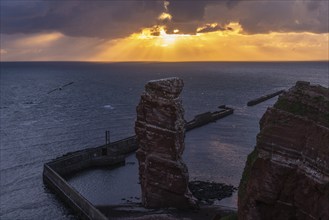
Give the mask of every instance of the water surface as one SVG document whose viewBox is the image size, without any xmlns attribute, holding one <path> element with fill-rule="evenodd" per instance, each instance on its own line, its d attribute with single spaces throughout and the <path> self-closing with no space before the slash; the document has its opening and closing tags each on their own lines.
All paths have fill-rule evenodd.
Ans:
<svg viewBox="0 0 329 220">
<path fill-rule="evenodd" d="M 43 164 L 65 153 L 104 144 L 104 130 L 110 130 L 112 142 L 134 134 L 135 109 L 147 80 L 176 76 L 180 77 L 184 80 L 185 86 L 182 95 L 186 119 L 190 120 L 194 115 L 207 111 L 215 111 L 218 105 L 227 104 L 235 109 L 234 115 L 190 132 L 186 134 L 184 159 L 189 169 L 191 179 L 217 181 L 238 186 L 246 157 L 252 150 L 256 142 L 256 135 L 259 130 L 258 123 L 266 108 L 274 103 L 276 98 L 272 99 L 253 107 L 246 107 L 247 101 L 267 93 L 291 87 L 298 80 L 303 80 L 328 87 L 328 62 L 246 63 L 85 63 L 37 62 L 33 63 L 1 63 L 0 88 L 0 136 L 1 202 L 0 219 L 73 219 L 74 217 L 50 191 L 44 187 L 42 180 Z M 129 165 L 114 170 L 102 169 L 91 172 L 82 172 L 70 179 L 71 183 L 86 197 L 95 204 L 112 204 L 126 201 L 121 198 L 139 197 L 139 190 L 136 161 L 133 155 L 128 158 Z M 234 207 L 236 200 L 236 196 L 224 202 Z M 50 93 L 49 92 L 71 82 L 74 83 Z"/>
</svg>

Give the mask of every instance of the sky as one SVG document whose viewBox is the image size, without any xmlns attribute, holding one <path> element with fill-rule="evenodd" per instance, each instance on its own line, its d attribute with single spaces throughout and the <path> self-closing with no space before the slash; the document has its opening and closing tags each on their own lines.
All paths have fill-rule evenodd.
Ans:
<svg viewBox="0 0 329 220">
<path fill-rule="evenodd" d="M 188 1 L 184 0 L 72 0 L 0 0 L 1 12 L 0 40 L 1 46 L 0 53 L 2 61 L 94 61 L 109 62 L 132 61 L 248 61 L 288 61 L 329 60 L 329 0 L 192 0 Z"/>
</svg>

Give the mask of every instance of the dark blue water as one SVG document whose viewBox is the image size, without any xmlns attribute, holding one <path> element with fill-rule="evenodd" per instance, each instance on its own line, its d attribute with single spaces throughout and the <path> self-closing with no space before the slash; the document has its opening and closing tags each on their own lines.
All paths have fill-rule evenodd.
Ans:
<svg viewBox="0 0 329 220">
<path fill-rule="evenodd" d="M 217 122 L 187 133 L 184 159 L 188 166 L 191 179 L 211 180 L 238 185 L 247 154 L 253 149 L 258 131 L 258 121 L 267 108 L 275 102 L 276 98 L 267 101 L 254 107 L 246 107 L 247 101 L 267 93 L 291 87 L 298 80 L 303 80 L 328 87 L 329 75 L 328 62 L 307 62 L 301 63 L 289 62 L 287 63 L 111 63 L 1 63 L 0 87 L 1 97 L 0 101 L 1 185 L 1 219 L 72 219 L 72 214 L 44 186 L 42 180 L 42 169 L 44 163 L 67 152 L 98 146 L 104 143 L 104 130 L 111 130 L 111 141 L 120 139 L 134 134 L 135 109 L 144 86 L 148 80 L 174 76 L 180 77 L 186 82 L 182 96 L 186 120 L 204 111 L 215 110 L 218 105 L 226 104 L 235 108 L 235 114 Z M 129 164 L 114 171 L 104 170 L 84 172 L 71 178 L 70 182 L 86 197 L 95 204 L 112 204 L 128 196 L 138 196 L 137 171 L 134 155 L 128 158 Z M 70 82 L 75 83 L 53 92 L 49 92 Z M 226 200 L 227 204 L 234 205 L 236 197 Z"/>
</svg>

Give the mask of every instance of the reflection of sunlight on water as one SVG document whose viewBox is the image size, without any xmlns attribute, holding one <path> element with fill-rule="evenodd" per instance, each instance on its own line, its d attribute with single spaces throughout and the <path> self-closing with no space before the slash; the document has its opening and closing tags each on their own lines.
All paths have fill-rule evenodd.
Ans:
<svg viewBox="0 0 329 220">
<path fill-rule="evenodd" d="M 218 135 L 210 134 L 207 142 L 205 136 L 203 136 L 203 139 L 197 140 L 200 138 L 193 138 L 194 142 L 188 142 L 187 150 L 186 153 L 191 155 L 187 155 L 186 154 L 187 158 L 183 160 L 187 163 L 190 175 L 190 180 L 196 180 L 211 181 L 223 183 L 231 185 L 238 187 L 240 179 L 241 173 L 241 166 L 243 166 L 245 162 L 245 158 L 241 156 L 241 152 L 237 152 L 240 150 L 241 151 L 241 146 L 231 143 L 224 142 Z M 216 202 L 218 205 L 236 208 L 237 206 L 237 193 L 234 193 L 232 196 Z M 192 161 L 188 160 L 191 159 Z"/>
<path fill-rule="evenodd" d="M 245 116 L 251 115 L 250 114 L 248 111 L 248 107 L 246 106 L 234 106 L 234 114 Z"/>
<path fill-rule="evenodd" d="M 228 184 L 232 184 L 236 187 L 238 187 L 239 178 L 236 178 L 237 171 L 243 162 L 242 158 L 240 157 L 238 151 L 237 153 L 238 146 L 234 144 L 225 143 L 218 139 L 209 141 L 210 147 L 212 152 L 213 153 L 209 155 L 212 157 L 212 160 L 217 160 L 217 163 L 219 163 L 218 175 L 220 175 L 222 179 L 221 182 Z M 224 206 L 236 208 L 237 206 L 237 193 L 235 192 L 231 197 L 225 198 L 215 203 L 216 204 Z M 221 168 L 227 170 L 225 171 L 221 170 Z M 232 179 L 236 179 L 233 182 L 232 183 Z"/>
<path fill-rule="evenodd" d="M 219 140 L 213 140 L 209 142 L 210 146 L 211 147 L 214 154 L 213 155 L 217 157 L 218 156 L 222 159 L 229 161 L 231 161 L 234 156 L 235 154 L 236 156 L 236 149 L 235 151 L 236 145 L 225 143 L 223 143 Z"/>
<path fill-rule="evenodd" d="M 207 180 L 231 184 L 237 187 L 239 182 L 239 178 L 241 169 L 245 162 L 245 152 L 241 153 L 241 145 L 234 143 L 228 143 L 229 140 L 225 140 L 217 134 L 212 133 L 209 129 L 208 137 L 202 135 L 202 139 L 198 134 L 197 129 L 192 135 L 188 134 L 186 141 L 186 150 L 184 153 L 184 159 L 188 166 L 190 173 L 191 179 L 194 179 L 207 181 Z"/>
</svg>

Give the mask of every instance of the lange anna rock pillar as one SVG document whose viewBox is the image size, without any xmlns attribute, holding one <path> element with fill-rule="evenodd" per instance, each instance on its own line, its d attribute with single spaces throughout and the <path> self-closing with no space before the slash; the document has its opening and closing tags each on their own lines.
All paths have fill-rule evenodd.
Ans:
<svg viewBox="0 0 329 220">
<path fill-rule="evenodd" d="M 188 183 L 189 177 L 187 168 L 182 159 L 182 154 L 184 150 L 185 125 L 184 116 L 184 110 L 182 107 L 182 101 L 179 96 L 183 88 L 183 81 L 178 78 L 168 78 L 165 79 L 150 81 L 145 85 L 145 92 L 142 94 L 140 102 L 137 108 L 137 120 L 135 126 L 135 130 L 139 147 L 136 154 L 139 164 L 139 171 L 142 193 L 142 201 L 144 206 L 148 208 L 174 207 L 179 208 L 188 208 L 195 207 L 195 200 L 188 188 Z"/>
</svg>

